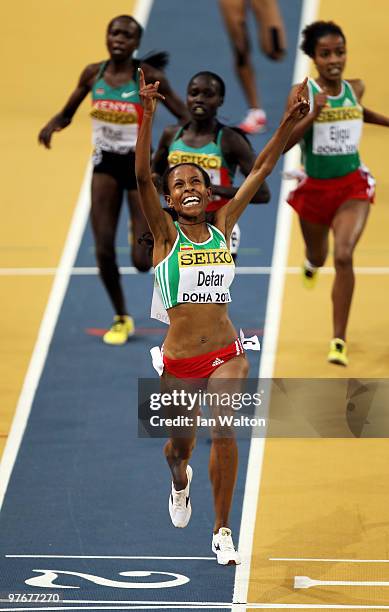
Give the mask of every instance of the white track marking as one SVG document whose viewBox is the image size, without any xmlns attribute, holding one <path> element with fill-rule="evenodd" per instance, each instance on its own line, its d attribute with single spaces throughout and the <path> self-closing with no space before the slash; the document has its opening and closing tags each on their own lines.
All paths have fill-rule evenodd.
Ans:
<svg viewBox="0 0 389 612">
<path fill-rule="evenodd" d="M 127 605 L 113 604 L 107 601 L 108 605 L 88 606 L 78 605 L 74 606 L 68 605 L 64 606 L 30 607 L 15 607 L 0 608 L 0 612 L 9 612 L 9 610 L 16 610 L 23 612 L 66 610 L 151 610 L 166 609 L 164 610 L 180 609 L 184 610 L 187 609 L 202 610 L 218 609 L 231 610 L 231 608 L 240 612 L 244 612 L 247 607 L 251 609 L 288 609 L 297 609 L 310 610 L 323 609 L 327 610 L 331 609 L 360 610 L 389 610 L 389 606 L 385 605 L 360 605 L 338 604 L 334 605 L 324 604 L 284 604 L 262 603 L 236 604 L 213 602 L 199 602 L 187 604 L 183 602 L 172 602 L 167 604 L 155 602 L 134 602 L 134 605 Z M 70 603 L 78 603 L 75 601 Z"/>
<path fill-rule="evenodd" d="M 206 607 L 212 605 L 223 606 L 227 606 L 231 607 L 237 605 L 224 602 L 184 602 L 174 601 L 176 602 L 162 601 L 157 602 L 155 601 L 127 601 L 109 601 L 109 603 L 116 604 L 137 604 L 172 605 L 170 604 L 181 605 L 184 607 L 198 605 L 196 606 Z M 251 607 L 281 607 L 286 607 L 291 608 L 296 606 L 288 604 L 265 604 L 255 603 L 253 604 L 241 604 L 241 606 L 248 605 Z M 82 603 L 101 604 L 108 603 L 107 600 L 77 600 L 77 602 Z M 76 603 L 76 600 L 68 600 L 64 599 L 61 603 Z M 307 604 L 303 604 L 300 606 L 307 608 L 312 608 Z M 318 606 L 325 607 L 336 607 L 334 606 L 321 606 L 319 603 Z M 341 607 L 344 607 L 343 604 L 337 604 Z M 362 608 L 365 606 L 359 606 Z"/>
<path fill-rule="evenodd" d="M 345 586 L 352 587 L 356 586 L 369 587 L 389 587 L 389 582 L 385 581 L 352 581 L 330 580 L 320 580 L 312 579 L 307 576 L 295 576 L 294 581 L 294 589 L 306 589 L 318 586 L 320 587 L 325 586 Z"/>
<path fill-rule="evenodd" d="M 34 349 L 21 392 L 7 442 L 5 447 L 0 466 L 0 510 L 2 505 L 10 477 L 22 439 L 40 377 L 42 373 L 51 340 L 69 281 L 70 276 L 85 227 L 87 221 L 90 203 L 89 195 L 91 171 L 91 167 L 89 163 L 87 168 L 60 262 L 56 272 L 48 302 L 43 317 Z"/>
<path fill-rule="evenodd" d="M 285 180 L 281 184 L 272 261 L 272 272 L 270 278 L 265 321 L 263 347 L 260 361 L 259 378 L 271 378 L 273 374 L 275 357 L 277 346 L 283 296 L 285 275 L 289 246 L 292 214 L 291 209 L 284 204 L 289 188 Z M 265 439 L 252 438 L 250 447 L 243 504 L 238 548 L 242 558 L 242 564 L 237 567 L 235 577 L 233 603 L 247 602 L 254 532 L 256 519 L 264 450 Z M 302 8 L 299 32 L 316 18 L 319 0 L 304 0 Z M 293 83 L 301 82 L 309 72 L 309 60 L 301 51 L 297 49 L 293 78 Z M 298 164 L 298 150 L 295 146 L 285 157 L 283 172 L 291 171 Z M 233 610 L 240 610 L 234 606 Z"/>
<path fill-rule="evenodd" d="M 0 268 L 0 276 L 53 276 L 58 272 L 58 268 L 49 268 Z M 237 266 L 235 270 L 236 274 L 241 275 L 270 275 L 272 272 L 272 268 L 268 266 Z M 383 266 L 354 267 L 354 272 L 358 275 L 389 275 L 389 267 Z M 92 266 L 88 267 L 73 267 L 70 272 L 71 275 L 78 276 L 91 276 L 98 275 L 98 268 Z M 286 266 L 278 269 L 283 273 L 289 275 L 301 275 L 301 268 L 296 266 Z M 134 275 L 139 274 L 138 270 L 134 267 L 120 267 L 120 273 L 123 275 Z M 334 267 L 322 267 L 319 274 L 330 275 L 334 274 Z M 149 274 L 153 274 L 153 270 L 150 270 Z"/>
<path fill-rule="evenodd" d="M 49 348 L 77 254 L 87 221 L 90 205 L 91 162 L 89 162 L 69 229 L 59 265 L 56 271 L 48 302 L 40 326 L 37 339 L 23 385 L 6 445 L 2 457 L 0 465 L 0 511 L 2 506 L 10 478 L 28 420 L 36 390 L 42 373 Z M 137 0 L 133 14 L 140 22 L 145 23 L 151 8 L 153 0 Z"/>
<path fill-rule="evenodd" d="M 50 559 L 99 559 L 132 560 L 205 560 L 216 561 L 216 557 L 189 557 L 181 556 L 177 557 L 171 556 L 117 556 L 101 555 L 97 556 L 93 555 L 23 555 L 21 554 L 13 555 L 5 555 L 6 558 L 22 558 L 43 559 L 41 558 Z"/>
<path fill-rule="evenodd" d="M 353 559 L 331 558 L 269 558 L 269 561 L 300 562 L 328 562 L 335 563 L 333 562 L 348 563 L 389 563 L 389 559 Z"/>
<path fill-rule="evenodd" d="M 144 28 L 147 24 L 153 3 L 154 0 L 137 0 L 135 8 L 132 14 Z"/>
</svg>

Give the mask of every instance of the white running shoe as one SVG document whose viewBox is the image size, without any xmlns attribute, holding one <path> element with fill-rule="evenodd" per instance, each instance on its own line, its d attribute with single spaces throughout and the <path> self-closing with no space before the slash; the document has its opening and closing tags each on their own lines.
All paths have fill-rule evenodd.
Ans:
<svg viewBox="0 0 389 612">
<path fill-rule="evenodd" d="M 241 559 L 239 553 L 235 549 L 231 535 L 231 530 L 225 527 L 219 529 L 218 534 L 213 534 L 212 543 L 212 550 L 217 556 L 218 563 L 222 565 L 237 565 L 241 564 Z"/>
<path fill-rule="evenodd" d="M 189 522 L 191 515 L 191 505 L 189 493 L 190 485 L 193 474 L 192 468 L 188 465 L 186 469 L 188 482 L 186 488 L 180 491 L 176 491 L 172 482 L 172 490 L 169 499 L 169 512 L 173 525 L 178 528 L 185 528 Z"/>
<path fill-rule="evenodd" d="M 266 112 L 262 109 L 252 108 L 254 109 L 249 109 L 244 120 L 240 123 L 238 127 L 246 133 L 251 134 L 256 134 L 265 131 L 267 123 Z"/>
</svg>

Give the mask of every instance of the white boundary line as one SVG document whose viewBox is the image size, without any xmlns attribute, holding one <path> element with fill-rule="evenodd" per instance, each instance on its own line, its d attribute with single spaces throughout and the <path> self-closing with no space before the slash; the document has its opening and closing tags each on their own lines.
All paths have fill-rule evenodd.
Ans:
<svg viewBox="0 0 389 612">
<path fill-rule="evenodd" d="M 89 162 L 86 171 L 59 265 L 56 271 L 48 302 L 40 326 L 37 339 L 25 378 L 6 445 L 2 457 L 0 465 L 0 512 L 2 507 L 7 488 L 20 446 L 29 416 L 35 394 L 43 369 L 56 324 L 83 234 L 87 222 L 90 205 L 91 162 Z M 152 6 L 153 0 L 137 0 L 134 12 L 135 17 L 143 26 L 146 22 Z"/>
<path fill-rule="evenodd" d="M 331 558 L 269 558 L 269 561 L 297 562 L 328 562 L 333 563 L 337 562 L 342 563 L 389 563 L 389 559 L 353 559 Z"/>
<path fill-rule="evenodd" d="M 123 601 L 92 600 L 71 600 L 64 599 L 61 603 L 89 603 L 102 604 L 106 603 L 119 604 L 142 604 L 167 605 L 171 604 L 178 605 L 182 605 L 183 607 L 196 605 L 200 607 L 212 605 L 217 606 L 227 606 L 231 607 L 235 604 L 224 602 L 200 602 L 160 601 Z M 263 604 L 257 602 L 253 604 L 249 604 L 250 606 L 259 607 L 259 606 L 264 607 L 264 606 L 273 607 L 277 604 Z M 293 604 L 278 604 L 285 607 L 294 607 Z M 307 604 L 301 604 L 301 606 L 308 607 L 312 607 Z M 241 607 L 248 604 L 240 604 Z M 345 606 L 342 604 L 336 604 L 340 606 Z M 322 605 L 322 607 L 327 607 L 326 605 Z M 300 604 L 294 604 L 298 606 Z M 317 604 L 319 607 L 321 604 Z"/>
<path fill-rule="evenodd" d="M 91 165 L 89 162 L 84 178 L 59 265 L 57 269 L 48 301 L 40 326 L 37 339 L 25 378 L 8 438 L 0 465 L 0 511 L 2 506 L 9 481 L 29 416 L 35 394 L 44 366 L 50 344 L 66 290 L 88 216 L 90 204 L 89 192 L 90 188 Z"/>
<path fill-rule="evenodd" d="M 216 561 L 216 557 L 190 557 L 180 556 L 176 557 L 172 556 L 116 556 L 102 555 L 98 556 L 92 555 L 28 555 L 17 554 L 15 555 L 5 555 L 5 558 L 20 558 L 43 559 L 41 558 L 50 559 L 98 559 L 131 560 L 203 560 Z"/>
<path fill-rule="evenodd" d="M 136 0 L 136 4 L 134 10 L 133 15 L 138 22 L 144 27 L 146 26 L 149 19 L 149 17 L 154 0 Z"/>
<path fill-rule="evenodd" d="M 0 268 L 0 276 L 53 276 L 57 273 L 58 268 L 49 268 Z M 235 273 L 239 275 L 268 275 L 272 273 L 272 268 L 269 266 L 236 266 Z M 389 266 L 363 266 L 354 268 L 354 273 L 362 275 L 389 275 Z M 93 276 L 98 274 L 98 268 L 92 266 L 88 267 L 74 267 L 70 270 L 70 274 L 76 276 Z M 286 274 L 295 275 L 301 274 L 301 268 L 297 266 L 288 266 L 284 267 L 280 267 L 280 271 Z M 128 266 L 129 267 L 120 267 L 120 273 L 123 275 L 133 275 L 140 274 L 136 268 Z M 334 274 L 334 268 L 329 266 L 320 268 L 320 273 L 325 275 Z M 152 274 L 155 272 L 151 269 L 148 274 Z"/>
<path fill-rule="evenodd" d="M 284 205 L 289 187 L 285 181 L 281 185 L 272 262 L 272 266 L 265 319 L 264 336 L 259 373 L 259 378 L 271 378 L 273 374 L 281 313 L 284 286 L 285 272 L 289 248 L 292 213 L 290 208 Z M 252 438 L 250 446 L 239 538 L 239 550 L 242 557 L 242 564 L 237 567 L 235 577 L 233 603 L 247 602 L 255 524 L 257 511 L 264 451 L 265 439 Z M 304 0 L 302 8 L 299 33 L 306 24 L 312 22 L 316 18 L 319 0 Z M 302 81 L 309 71 L 309 60 L 302 52 L 297 49 L 293 78 L 293 83 Z M 285 156 L 283 172 L 294 168 L 298 162 L 298 151 L 296 146 Z M 233 610 L 242 609 L 234 606 Z"/>
<path fill-rule="evenodd" d="M 9 610 L 17 610 L 20 612 L 25 612 L 65 610 L 158 610 L 163 609 L 167 610 L 178 609 L 184 610 L 189 609 L 199 610 L 222 609 L 231 610 L 232 607 L 240 612 L 244 612 L 248 606 L 251 609 L 294 609 L 313 610 L 320 609 L 373 610 L 389 610 L 389 605 L 373 605 L 327 604 L 284 604 L 262 603 L 238 604 L 233 604 L 225 602 L 199 602 L 186 604 L 178 602 L 172 602 L 167 604 L 156 601 L 148 603 L 143 601 L 135 602 L 135 605 L 123 605 L 112 603 L 107 600 L 107 605 L 100 605 L 90 606 L 76 605 L 37 607 L 18 607 L 17 603 L 14 607 L 0 608 L 0 612 L 9 612 Z M 75 600 L 73 603 L 78 604 Z"/>
</svg>

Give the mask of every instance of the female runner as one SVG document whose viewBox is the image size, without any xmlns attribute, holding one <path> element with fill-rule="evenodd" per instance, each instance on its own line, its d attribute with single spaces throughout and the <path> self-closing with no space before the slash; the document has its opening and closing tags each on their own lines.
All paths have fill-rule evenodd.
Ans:
<svg viewBox="0 0 389 612">
<path fill-rule="evenodd" d="M 50 149 L 52 134 L 68 126 L 84 98 L 91 92 L 92 100 L 93 142 L 94 146 L 93 161 L 91 220 L 95 242 L 96 257 L 100 275 L 115 312 L 114 323 L 103 339 L 106 344 L 123 345 L 134 332 L 134 321 L 128 314 L 115 255 L 115 238 L 123 197 L 123 191 L 127 192 L 133 233 L 132 248 L 132 259 L 135 267 L 140 271 L 148 271 L 152 265 L 148 251 L 138 244 L 138 239 L 148 228 L 140 207 L 134 170 L 134 152 L 138 131 L 142 118 L 142 109 L 138 93 L 137 68 L 141 64 L 148 79 L 160 81 L 165 106 L 179 119 L 187 119 L 187 112 L 183 103 L 172 90 L 166 78 L 160 69 L 166 65 L 166 54 L 157 54 L 142 61 L 133 59 L 133 54 L 140 44 L 143 28 L 132 16 L 122 15 L 111 20 L 108 25 L 106 42 L 109 53 L 109 60 L 88 65 L 81 74 L 78 84 L 62 110 L 49 121 L 39 133 L 39 142 Z"/>
<path fill-rule="evenodd" d="M 224 379 L 244 379 L 248 372 L 248 364 L 240 341 L 228 316 L 227 304 L 230 300 L 229 287 L 234 277 L 234 264 L 227 247 L 233 226 L 276 163 L 286 144 L 293 128 L 308 111 L 308 102 L 300 96 L 305 82 L 296 91 L 277 131 L 257 158 L 249 175 L 230 202 L 216 211 L 213 226 L 205 222 L 205 212 L 212 192 L 209 177 L 202 168 L 192 163 L 180 164 L 169 169 L 165 177 L 165 198 L 169 207 L 173 208 L 177 216 L 176 222 L 161 208 L 158 194 L 153 183 L 150 165 L 150 153 L 153 116 L 157 100 L 163 98 L 158 91 L 159 83 L 145 85 L 144 74 L 140 71 L 140 93 L 144 107 L 144 116 L 136 147 L 136 174 L 142 207 L 154 239 L 153 262 L 157 279 L 170 320 L 170 326 L 164 344 L 162 382 L 165 388 L 174 388 L 187 379 L 208 379 L 208 389 Z M 213 489 L 215 518 L 212 548 L 220 564 L 241 563 L 233 544 L 228 521 L 237 471 L 237 444 L 230 431 L 227 437 L 225 430 L 213 432 L 210 460 L 210 477 Z M 169 503 L 170 516 L 175 527 L 186 527 L 192 511 L 188 493 L 193 471 L 188 464 L 195 441 L 195 427 L 190 437 L 171 437 L 165 447 L 165 455 L 171 471 L 173 483 Z"/>
<path fill-rule="evenodd" d="M 298 214 L 305 246 L 306 259 L 303 269 L 303 279 L 305 286 L 312 287 L 317 279 L 318 268 L 324 265 L 328 252 L 328 236 L 331 228 L 334 236 L 334 250 L 335 278 L 332 291 L 333 313 L 333 332 L 328 359 L 330 363 L 346 366 L 348 362 L 346 346 L 346 331 L 354 287 L 353 252 L 363 232 L 374 196 L 374 181 L 361 163 L 358 151 L 363 122 L 389 127 L 389 118 L 363 107 L 360 102 L 365 89 L 363 82 L 359 79 L 343 80 L 347 54 L 345 37 L 340 27 L 332 22 L 317 21 L 304 28 L 301 48 L 314 62 L 318 75 L 316 79 L 309 79 L 304 95 L 309 97 L 312 111 L 294 129 L 287 145 L 286 151 L 300 141 L 307 176 L 289 196 L 288 201 Z"/>
<path fill-rule="evenodd" d="M 233 186 L 234 175 L 238 167 L 244 176 L 248 175 L 255 161 L 256 156 L 248 140 L 239 129 L 228 127 L 218 122 L 217 113 L 224 101 L 225 85 L 221 77 L 212 72 L 204 71 L 194 75 L 189 82 L 187 90 L 187 107 L 190 114 L 190 121 L 184 126 L 173 125 L 166 128 L 163 133 L 153 159 L 152 168 L 156 177 L 160 179 L 168 167 L 184 162 L 198 163 L 211 177 L 212 196 L 206 212 L 212 213 L 227 203 L 236 193 L 238 188 Z M 265 181 L 252 199 L 252 203 L 267 203 L 270 198 L 270 193 Z M 240 239 L 240 230 L 236 224 L 231 236 L 231 255 L 236 256 Z"/>
</svg>

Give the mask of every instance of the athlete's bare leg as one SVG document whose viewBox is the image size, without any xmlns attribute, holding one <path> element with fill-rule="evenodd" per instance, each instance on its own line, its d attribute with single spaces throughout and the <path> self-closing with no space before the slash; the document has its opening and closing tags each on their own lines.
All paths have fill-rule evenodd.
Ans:
<svg viewBox="0 0 389 612">
<path fill-rule="evenodd" d="M 312 223 L 300 217 L 299 218 L 300 225 L 305 244 L 305 253 L 306 257 L 311 264 L 316 267 L 320 267 L 324 265 L 328 252 L 328 237 L 330 228 L 328 226 Z"/>
<path fill-rule="evenodd" d="M 91 191 L 92 195 L 91 216 L 91 222 L 95 241 L 96 259 L 102 281 L 106 289 L 116 314 L 121 315 L 127 315 L 125 300 L 121 285 L 119 271 L 116 261 L 115 246 L 115 238 L 120 212 L 122 200 L 122 191 L 119 187 L 117 182 L 111 175 L 100 173 L 94 173 L 92 177 L 92 184 Z"/>
<path fill-rule="evenodd" d="M 360 238 L 366 223 L 370 209 L 370 203 L 364 200 L 351 200 L 344 203 L 338 210 L 333 220 L 332 227 L 334 235 L 334 254 L 335 276 L 332 292 L 334 337 L 346 340 L 346 330 L 355 282 L 355 278 L 353 268 L 353 252 Z"/>
<path fill-rule="evenodd" d="M 245 0 L 219 0 L 220 8 L 230 40 L 233 49 L 235 69 L 249 107 L 250 108 L 261 108 L 261 103 L 256 85 L 255 72 L 252 64 L 250 52 L 250 45 L 246 21 L 246 17 Z"/>
<path fill-rule="evenodd" d="M 132 228 L 132 237 L 131 254 L 133 263 L 139 272 L 147 272 L 152 267 L 152 255 L 144 244 L 139 244 L 138 240 L 142 237 L 143 234 L 150 231 L 145 217 L 142 211 L 138 192 L 135 190 L 130 190 L 128 193 L 128 202 Z"/>
<path fill-rule="evenodd" d="M 186 470 L 187 466 L 196 442 L 196 417 L 198 413 L 198 407 L 189 411 L 186 406 L 173 406 L 164 411 L 165 418 L 173 418 L 179 416 L 187 417 L 191 416 L 194 420 L 193 426 L 175 427 L 171 429 L 171 436 L 165 445 L 164 452 L 168 464 L 171 471 L 174 488 L 178 491 L 185 489 L 188 481 Z M 196 383 L 174 377 L 165 370 L 162 375 L 161 380 L 161 389 L 162 393 L 170 393 L 183 390 L 190 392 L 196 387 Z"/>
<path fill-rule="evenodd" d="M 164 448 L 164 453 L 170 469 L 171 471 L 174 487 L 178 492 L 186 488 L 188 482 L 186 470 L 188 463 L 195 445 L 195 437 L 182 438 L 176 437 L 168 440 Z"/>
<path fill-rule="evenodd" d="M 252 9 L 256 17 L 258 29 L 258 35 L 262 50 L 270 59 L 279 60 L 283 58 L 286 51 L 287 45 L 285 29 L 277 0 L 251 0 Z"/>
<path fill-rule="evenodd" d="M 209 465 L 209 473 L 213 491 L 215 513 L 214 534 L 222 527 L 228 527 L 230 512 L 237 475 L 238 463 L 238 451 L 233 429 L 225 426 L 213 428 L 212 441 Z M 223 389 L 226 393 L 241 392 L 240 380 L 247 378 L 249 366 L 245 355 L 240 355 L 217 368 L 210 378 L 207 391 L 211 393 L 223 393 Z M 232 389 L 231 384 L 233 380 L 236 388 Z M 222 384 L 225 378 L 226 383 Z M 213 415 L 217 412 L 213 410 Z"/>
</svg>

